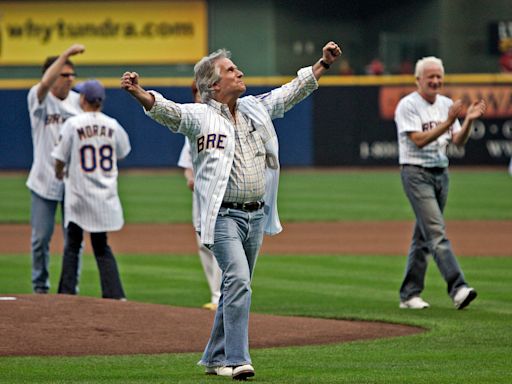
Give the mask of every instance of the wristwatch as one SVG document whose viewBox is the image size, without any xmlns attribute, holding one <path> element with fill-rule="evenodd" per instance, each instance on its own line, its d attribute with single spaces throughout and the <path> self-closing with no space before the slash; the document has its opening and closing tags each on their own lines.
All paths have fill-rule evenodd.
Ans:
<svg viewBox="0 0 512 384">
<path fill-rule="evenodd" d="M 322 59 L 321 58 L 320 63 L 325 69 L 329 69 L 330 68 L 330 64 L 327 63 Z"/>
</svg>

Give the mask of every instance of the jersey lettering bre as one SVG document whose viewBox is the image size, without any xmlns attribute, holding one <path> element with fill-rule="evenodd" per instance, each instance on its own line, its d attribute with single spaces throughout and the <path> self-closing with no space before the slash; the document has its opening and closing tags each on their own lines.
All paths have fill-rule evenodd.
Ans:
<svg viewBox="0 0 512 384">
<path fill-rule="evenodd" d="M 78 93 L 71 91 L 66 99 L 62 100 L 58 99 L 50 91 L 40 104 L 37 97 L 37 91 L 40 85 L 38 84 L 30 89 L 27 100 L 32 130 L 33 152 L 33 161 L 27 182 L 27 186 L 41 197 L 51 200 L 61 201 L 63 199 L 64 183 L 55 177 L 54 166 L 54 162 L 51 153 L 58 140 L 59 132 L 64 122 L 69 118 L 76 115 L 82 111 L 79 105 L 79 97 Z"/>
<path fill-rule="evenodd" d="M 451 99 L 441 95 L 437 95 L 435 103 L 431 104 L 424 99 L 418 92 L 414 92 L 402 98 L 397 107 L 395 113 L 395 120 L 397 129 L 399 148 L 399 163 L 417 165 L 425 167 L 448 167 L 448 158 L 446 154 L 447 145 L 451 142 L 453 134 L 461 130 L 460 122 L 456 119 L 454 123 L 449 129 L 436 140 L 420 149 L 408 136 L 408 133 L 413 132 L 429 131 L 448 118 L 448 113 L 449 109 L 453 103 Z"/>
</svg>

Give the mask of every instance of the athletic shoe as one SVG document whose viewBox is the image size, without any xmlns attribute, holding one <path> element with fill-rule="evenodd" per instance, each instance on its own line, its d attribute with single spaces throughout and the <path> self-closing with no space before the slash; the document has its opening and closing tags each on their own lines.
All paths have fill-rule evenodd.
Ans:
<svg viewBox="0 0 512 384">
<path fill-rule="evenodd" d="M 233 368 L 231 367 L 223 366 L 220 366 L 216 367 L 206 367 L 205 370 L 205 374 L 209 375 L 213 375 L 224 376 L 232 377 L 233 373 Z"/>
<path fill-rule="evenodd" d="M 207 303 L 202 306 L 202 308 L 214 311 L 216 311 L 218 306 L 217 304 L 213 303 L 209 302 L 211 303 Z"/>
<path fill-rule="evenodd" d="M 460 288 L 459 288 L 453 298 L 453 302 L 456 309 L 460 310 L 464 308 L 470 304 L 476 297 L 477 293 L 474 289 L 469 287 L 464 286 Z"/>
<path fill-rule="evenodd" d="M 430 305 L 420 297 L 416 296 L 404 301 L 400 301 L 399 308 L 406 309 L 404 308 L 413 309 L 424 309 L 429 307 Z"/>
<path fill-rule="evenodd" d="M 245 381 L 248 377 L 252 377 L 256 374 L 255 373 L 253 366 L 249 364 L 239 366 L 235 367 L 233 367 L 232 379 L 236 380 Z"/>
<path fill-rule="evenodd" d="M 48 294 L 48 290 L 44 288 L 35 288 L 34 291 L 35 294 Z"/>
</svg>

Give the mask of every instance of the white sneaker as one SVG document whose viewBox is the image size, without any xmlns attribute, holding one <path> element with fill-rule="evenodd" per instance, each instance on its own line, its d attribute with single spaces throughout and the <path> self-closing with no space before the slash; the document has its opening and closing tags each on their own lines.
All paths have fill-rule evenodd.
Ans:
<svg viewBox="0 0 512 384">
<path fill-rule="evenodd" d="M 470 304 L 476 297 L 477 293 L 474 289 L 469 287 L 464 286 L 460 288 L 459 288 L 453 298 L 453 302 L 456 309 L 460 310 L 464 308 Z"/>
<path fill-rule="evenodd" d="M 206 367 L 205 370 L 205 374 L 209 375 L 213 375 L 224 376 L 232 377 L 233 373 L 233 368 L 231 367 L 223 366 L 220 366 L 216 367 Z"/>
<path fill-rule="evenodd" d="M 404 301 L 400 301 L 399 308 L 403 309 L 407 308 L 412 309 L 424 309 L 429 307 L 430 305 L 420 297 L 416 296 Z"/>
<path fill-rule="evenodd" d="M 239 380 L 243 381 L 245 380 L 249 377 L 254 377 L 255 373 L 253 366 L 249 364 L 245 364 L 245 365 L 238 366 L 233 368 L 232 378 L 235 380 Z"/>
</svg>

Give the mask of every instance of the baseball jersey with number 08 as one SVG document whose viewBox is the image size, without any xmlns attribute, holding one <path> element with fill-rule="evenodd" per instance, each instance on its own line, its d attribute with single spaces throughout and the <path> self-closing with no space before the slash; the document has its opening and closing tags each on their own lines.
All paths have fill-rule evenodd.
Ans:
<svg viewBox="0 0 512 384">
<path fill-rule="evenodd" d="M 52 153 L 52 157 L 66 163 L 65 189 L 66 193 L 65 202 L 65 226 L 71 221 L 77 224 L 88 232 L 103 232 L 119 230 L 124 224 L 122 208 L 117 189 L 117 179 L 118 173 L 117 160 L 126 157 L 131 149 L 127 133 L 116 120 L 100 112 L 86 112 L 66 120 L 61 131 L 59 142 Z"/>
</svg>

